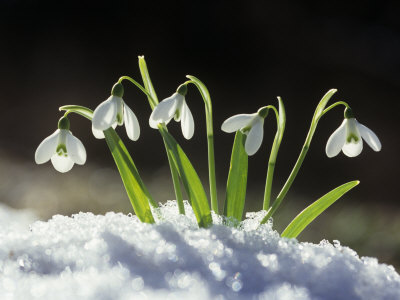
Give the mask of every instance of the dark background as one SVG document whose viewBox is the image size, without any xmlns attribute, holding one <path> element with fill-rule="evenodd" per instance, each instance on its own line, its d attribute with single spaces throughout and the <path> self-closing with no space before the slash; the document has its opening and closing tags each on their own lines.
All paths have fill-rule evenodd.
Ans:
<svg viewBox="0 0 400 300">
<path fill-rule="evenodd" d="M 286 106 L 287 118 L 286 131 L 277 162 L 274 193 L 283 185 L 300 152 L 316 105 L 328 89 L 337 88 L 333 101 L 344 100 L 352 106 L 358 120 L 374 131 L 379 137 L 383 146 L 381 153 L 374 153 L 366 144 L 360 157 L 350 158 L 343 155 L 328 159 L 325 153 L 326 141 L 343 120 L 343 109 L 336 108 L 321 120 L 306 160 L 277 218 L 277 228 L 283 228 L 300 210 L 331 189 L 350 180 L 359 179 L 362 183 L 314 223 L 302 239 L 316 242 L 322 238 L 339 239 L 363 255 L 378 256 L 381 261 L 399 265 L 400 257 L 398 178 L 399 155 L 398 122 L 400 81 L 400 43 L 399 10 L 395 2 L 375 1 L 352 1 L 341 5 L 326 1 L 315 4 L 311 1 L 228 1 L 136 2 L 132 1 L 86 2 L 23 1 L 1 0 L 0 5 L 0 173 L 0 200 L 16 208 L 33 208 L 43 220 L 57 213 L 67 214 L 88 210 L 99 213 L 111 210 L 131 211 L 106 145 L 91 135 L 90 123 L 78 116 L 71 116 L 71 131 L 84 142 L 89 158 L 84 167 L 75 166 L 69 174 L 59 174 L 49 165 L 35 166 L 33 154 L 40 141 L 53 132 L 61 115 L 57 107 L 67 104 L 80 104 L 93 109 L 109 96 L 112 85 L 124 74 L 140 80 L 136 56 L 145 55 L 153 83 L 160 99 L 170 96 L 188 74 L 195 75 L 207 85 L 213 99 L 215 140 L 220 202 L 223 198 L 233 136 L 220 132 L 220 126 L 225 119 L 235 114 L 255 112 L 259 107 L 276 103 L 276 96 L 281 96 Z M 125 100 L 138 117 L 142 133 L 138 142 L 129 142 L 123 128 L 118 130 L 126 142 L 138 168 L 158 202 L 174 198 L 161 137 L 156 131 L 148 127 L 150 108 L 145 97 L 129 83 L 125 83 Z M 169 129 L 178 140 L 207 184 L 207 163 L 204 106 L 196 90 L 191 87 L 186 98 L 194 116 L 196 126 L 194 138 L 189 141 L 183 140 L 179 124 L 172 122 Z M 265 134 L 262 149 L 249 161 L 248 210 L 261 210 L 267 160 L 275 131 L 275 120 L 269 117 L 265 123 Z"/>
</svg>

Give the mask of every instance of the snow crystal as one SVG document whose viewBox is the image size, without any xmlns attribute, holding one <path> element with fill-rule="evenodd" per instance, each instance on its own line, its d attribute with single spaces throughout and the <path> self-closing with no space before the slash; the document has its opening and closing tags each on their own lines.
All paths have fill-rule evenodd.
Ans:
<svg viewBox="0 0 400 300">
<path fill-rule="evenodd" d="M 152 225 L 141 223 L 136 216 L 110 212 L 103 216 L 89 213 L 80 213 L 69 217 L 57 215 L 47 222 L 38 221 L 28 226 L 33 217 L 25 212 L 19 215 L 0 206 L 0 299 L 209 299 L 266 299 L 270 300 L 347 299 L 400 299 L 400 277 L 393 267 L 378 263 L 375 258 L 359 258 L 356 252 L 336 241 L 332 244 L 325 240 L 318 244 L 300 243 L 294 239 L 282 239 L 269 223 L 259 226 L 259 221 L 264 217 L 265 212 L 246 214 L 246 220 L 239 224 L 213 215 L 216 224 L 208 229 L 198 229 L 191 206 L 185 202 L 186 215 L 178 215 L 176 202 L 170 201 L 153 211 L 158 224 Z"/>
</svg>

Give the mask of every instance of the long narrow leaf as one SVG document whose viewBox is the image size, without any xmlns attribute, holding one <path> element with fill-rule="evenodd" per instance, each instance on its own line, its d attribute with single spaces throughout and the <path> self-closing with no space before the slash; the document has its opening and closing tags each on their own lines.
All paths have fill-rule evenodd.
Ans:
<svg viewBox="0 0 400 300">
<path fill-rule="evenodd" d="M 317 217 L 331 205 L 347 192 L 359 184 L 359 181 L 351 181 L 336 188 L 325 195 L 316 201 L 305 209 L 298 215 L 292 221 L 282 233 L 282 237 L 291 238 L 295 238 Z"/>
<path fill-rule="evenodd" d="M 106 140 L 118 169 L 127 193 L 135 213 L 142 222 L 151 223 L 155 223 L 149 206 L 149 201 L 153 206 L 157 207 L 156 203 L 152 198 L 149 192 L 144 184 L 132 159 L 124 144 L 114 129 L 110 128 L 104 132 Z M 60 110 L 76 113 L 85 117 L 91 121 L 93 116 L 93 111 L 85 107 L 74 105 L 60 106 Z"/>
<path fill-rule="evenodd" d="M 167 149 L 170 154 L 187 193 L 195 214 L 199 227 L 209 227 L 212 223 L 212 219 L 207 197 L 203 186 L 200 179 L 185 153 L 173 137 L 164 129 L 159 125 L 159 130 L 167 145 Z"/>
<path fill-rule="evenodd" d="M 150 197 L 149 199 L 147 190 L 143 189 L 142 181 L 133 162 L 133 161 L 123 143 L 115 131 L 111 128 L 104 131 L 107 143 L 120 173 L 122 180 L 135 212 L 139 219 L 143 222 L 150 223 L 155 223 L 150 209 L 149 202 L 154 202 Z"/>
<path fill-rule="evenodd" d="M 152 110 L 158 103 L 158 99 L 149 74 L 146 62 L 143 55 L 138 57 L 139 61 L 139 67 L 143 81 L 145 88 L 151 96 L 151 98 L 149 97 L 148 96 L 149 100 Z"/>
<path fill-rule="evenodd" d="M 245 202 L 247 182 L 248 164 L 248 156 L 245 150 L 244 144 L 245 140 L 245 135 L 239 131 L 236 132 L 231 158 L 230 166 L 227 183 L 225 204 L 224 211 L 224 215 L 228 217 L 233 217 L 240 222 L 242 219 L 244 206 Z"/>
</svg>

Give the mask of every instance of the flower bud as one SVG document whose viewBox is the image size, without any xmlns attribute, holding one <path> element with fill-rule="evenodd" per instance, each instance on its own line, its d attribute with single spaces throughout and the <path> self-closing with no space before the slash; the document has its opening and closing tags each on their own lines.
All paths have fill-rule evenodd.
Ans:
<svg viewBox="0 0 400 300">
<path fill-rule="evenodd" d="M 261 108 L 257 111 L 257 114 L 264 119 L 266 118 L 269 112 L 269 108 L 267 107 L 263 107 Z"/>
<path fill-rule="evenodd" d="M 64 116 L 62 117 L 61 117 L 58 123 L 58 128 L 61 129 L 69 130 L 70 128 L 70 122 L 68 118 Z"/>
<path fill-rule="evenodd" d="M 177 89 L 177 93 L 178 93 L 183 96 L 186 96 L 187 92 L 187 85 L 185 84 L 181 84 Z"/>
<path fill-rule="evenodd" d="M 349 119 L 354 118 L 354 116 L 353 112 L 351 108 L 347 107 L 344 112 L 344 117 L 345 119 Z"/>
<path fill-rule="evenodd" d="M 122 84 L 120 83 L 116 83 L 113 87 L 111 93 L 114 97 L 115 96 L 122 98 L 124 93 L 124 88 Z"/>
</svg>

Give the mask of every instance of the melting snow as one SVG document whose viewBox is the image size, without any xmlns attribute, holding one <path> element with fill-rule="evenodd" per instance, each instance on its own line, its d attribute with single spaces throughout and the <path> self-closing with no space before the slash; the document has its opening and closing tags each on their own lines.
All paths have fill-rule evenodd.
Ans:
<svg viewBox="0 0 400 300">
<path fill-rule="evenodd" d="M 47 222 L 38 221 L 28 227 L 28 221 L 33 220 L 29 214 L 17 215 L 0 206 L 0 299 L 156 299 L 291 299 L 400 299 L 400 277 L 391 266 L 380 264 L 373 258 L 359 258 L 356 252 L 335 242 L 323 241 L 319 244 L 300 243 L 295 240 L 284 239 L 268 224 L 258 227 L 258 222 L 263 216 L 262 212 L 248 214 L 238 229 L 224 226 L 220 218 L 213 216 L 217 223 L 208 229 L 198 229 L 190 206 L 186 203 L 187 216 L 178 215 L 175 202 L 169 201 L 156 212 L 157 225 L 141 224 L 136 217 L 112 212 L 104 216 L 87 213 L 80 213 L 69 217 L 57 215 Z"/>
</svg>

